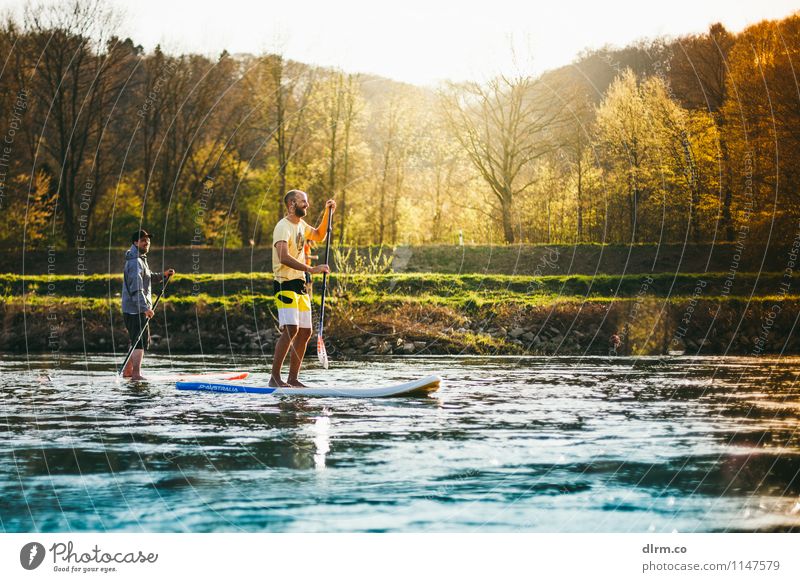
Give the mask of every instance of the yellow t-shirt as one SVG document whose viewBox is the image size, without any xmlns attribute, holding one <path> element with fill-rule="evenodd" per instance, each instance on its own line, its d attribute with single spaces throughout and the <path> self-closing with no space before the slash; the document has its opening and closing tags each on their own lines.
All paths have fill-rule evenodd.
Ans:
<svg viewBox="0 0 800 582">
<path fill-rule="evenodd" d="M 310 233 L 311 227 L 301 219 L 296 225 L 285 217 L 277 223 L 273 232 L 272 260 L 274 279 L 279 282 L 297 279 L 305 280 L 304 272 L 281 264 L 275 244 L 281 241 L 287 242 L 288 252 L 290 256 L 301 263 L 305 263 L 305 258 L 304 246 L 307 229 Z"/>
</svg>

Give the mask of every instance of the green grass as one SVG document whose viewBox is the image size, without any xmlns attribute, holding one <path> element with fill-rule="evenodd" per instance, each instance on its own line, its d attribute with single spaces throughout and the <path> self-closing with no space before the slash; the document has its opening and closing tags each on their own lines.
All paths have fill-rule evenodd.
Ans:
<svg viewBox="0 0 800 582">
<path fill-rule="evenodd" d="M 23 294 L 74 296 L 82 295 L 86 297 L 117 296 L 122 292 L 122 275 L 89 275 L 82 277 L 67 275 L 35 275 L 22 277 L 14 274 L 0 274 L 0 296 L 9 296 Z M 168 293 L 172 295 L 197 295 L 202 293 L 214 295 L 260 292 L 272 292 L 272 273 L 228 273 L 224 275 L 205 274 L 193 276 L 176 274 L 168 285 Z M 158 291 L 162 286 L 153 284 L 153 290 Z"/>
<path fill-rule="evenodd" d="M 331 297 L 326 300 L 327 304 L 332 305 L 397 307 L 411 304 L 440 306 L 469 311 L 479 308 L 509 305 L 532 307 L 542 307 L 563 304 L 600 303 L 629 303 L 637 301 L 637 297 L 627 297 L 556 295 L 523 296 L 512 294 L 483 294 L 468 292 L 457 296 L 443 296 L 427 294 L 385 296 L 374 294 L 366 294 L 351 298 Z M 245 307 L 272 307 L 274 303 L 273 295 L 257 294 L 243 294 L 223 296 L 198 295 L 162 298 L 161 306 L 205 306 L 209 308 L 220 308 L 239 309 Z M 25 297 L 10 297 L 4 303 L 9 306 L 20 306 L 24 304 L 32 309 L 61 305 L 65 309 L 120 309 L 120 298 L 72 297 L 30 295 Z M 705 295 L 699 299 L 708 304 L 733 302 L 750 303 L 777 303 L 800 300 L 800 294 L 782 296 L 771 294 L 755 297 L 732 295 Z M 677 295 L 669 297 L 644 297 L 647 301 L 679 305 L 692 299 L 692 295 Z M 318 307 L 320 300 L 317 294 L 312 302 Z"/>
<path fill-rule="evenodd" d="M 417 273 L 345 276 L 334 274 L 330 277 L 332 293 L 352 299 L 367 301 L 400 296 L 424 296 L 456 299 L 491 300 L 498 296 L 523 296 L 534 302 L 550 300 L 555 296 L 599 298 L 634 297 L 641 293 L 657 297 L 692 295 L 702 279 L 706 284 L 699 295 L 705 297 L 723 294 L 728 273 L 683 274 L 675 275 L 669 273 L 626 275 L 554 275 L 538 277 L 517 275 L 464 275 Z M 122 279 L 120 275 L 94 275 L 83 277 L 38 275 L 22 277 L 14 274 L 1 274 L 0 279 L 0 296 L 7 297 L 23 295 L 53 296 L 116 297 L 121 293 Z M 228 273 L 223 275 L 176 275 L 169 285 L 167 295 L 172 298 L 191 296 L 272 295 L 272 275 L 268 273 Z M 785 280 L 782 273 L 737 273 L 729 289 L 729 294 L 742 296 L 775 294 Z M 793 289 L 800 288 L 800 276 L 791 280 Z M 315 286 L 318 292 L 320 280 L 317 276 Z M 154 285 L 154 293 L 160 289 L 160 285 Z"/>
</svg>

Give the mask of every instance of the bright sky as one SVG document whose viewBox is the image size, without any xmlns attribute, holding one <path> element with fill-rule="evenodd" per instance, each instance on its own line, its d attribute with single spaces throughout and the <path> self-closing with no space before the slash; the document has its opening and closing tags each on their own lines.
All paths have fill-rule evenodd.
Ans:
<svg viewBox="0 0 800 582">
<path fill-rule="evenodd" d="M 570 0 L 554 0 L 544 3 L 526 0 L 302 0 L 108 0 L 124 13 L 122 32 L 150 51 L 159 42 L 167 52 L 197 52 L 213 56 L 225 49 L 232 53 L 282 52 L 290 58 L 309 63 L 339 67 L 345 71 L 371 73 L 417 84 L 430 84 L 442 79 L 482 79 L 513 67 L 534 73 L 569 63 L 581 50 L 610 44 L 621 47 L 637 39 L 705 31 L 712 22 L 720 22 L 735 32 L 756 21 L 783 17 L 800 9 L 800 0 Z M 23 0 L 0 0 L 0 4 L 18 11 Z"/>
</svg>

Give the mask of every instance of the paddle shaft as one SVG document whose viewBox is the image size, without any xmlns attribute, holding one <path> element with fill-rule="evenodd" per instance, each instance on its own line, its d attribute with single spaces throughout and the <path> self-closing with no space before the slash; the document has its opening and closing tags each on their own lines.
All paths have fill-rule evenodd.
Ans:
<svg viewBox="0 0 800 582">
<path fill-rule="evenodd" d="M 323 278 L 321 296 L 321 303 L 318 335 L 321 337 L 323 333 L 325 309 L 325 303 L 327 283 L 327 273 L 323 273 Z M 329 259 L 330 247 L 330 243 L 332 236 L 332 219 L 333 213 L 331 210 L 328 217 L 327 232 L 326 246 L 324 264 L 328 265 Z"/>
<path fill-rule="evenodd" d="M 125 368 L 128 362 L 131 357 L 135 347 L 138 344 L 148 327 L 150 322 L 150 318 L 148 318 L 135 341 L 132 344 L 122 365 L 117 375 L 122 376 Z M 171 276 L 166 276 L 161 291 L 157 297 L 152 307 L 152 311 L 155 311 L 158 304 L 165 291 Z"/>
</svg>

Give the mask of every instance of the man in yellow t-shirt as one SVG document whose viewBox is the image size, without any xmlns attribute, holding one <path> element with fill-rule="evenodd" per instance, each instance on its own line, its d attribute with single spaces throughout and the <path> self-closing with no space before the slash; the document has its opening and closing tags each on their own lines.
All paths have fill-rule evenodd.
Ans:
<svg viewBox="0 0 800 582">
<path fill-rule="evenodd" d="M 288 213 L 276 224 L 273 235 L 272 259 L 274 278 L 274 291 L 281 335 L 276 344 L 269 386 L 304 386 L 297 378 L 312 331 L 310 298 L 306 290 L 305 273 L 330 273 L 328 265 L 318 265 L 314 267 L 307 265 L 304 248 L 306 239 L 319 242 L 327 236 L 328 215 L 337 208 L 334 200 L 327 200 L 321 224 L 315 229 L 301 219 L 307 214 L 309 206 L 307 193 L 297 190 L 290 190 L 283 199 Z M 291 350 L 289 375 L 286 383 L 281 378 L 281 370 L 287 354 Z"/>
</svg>

